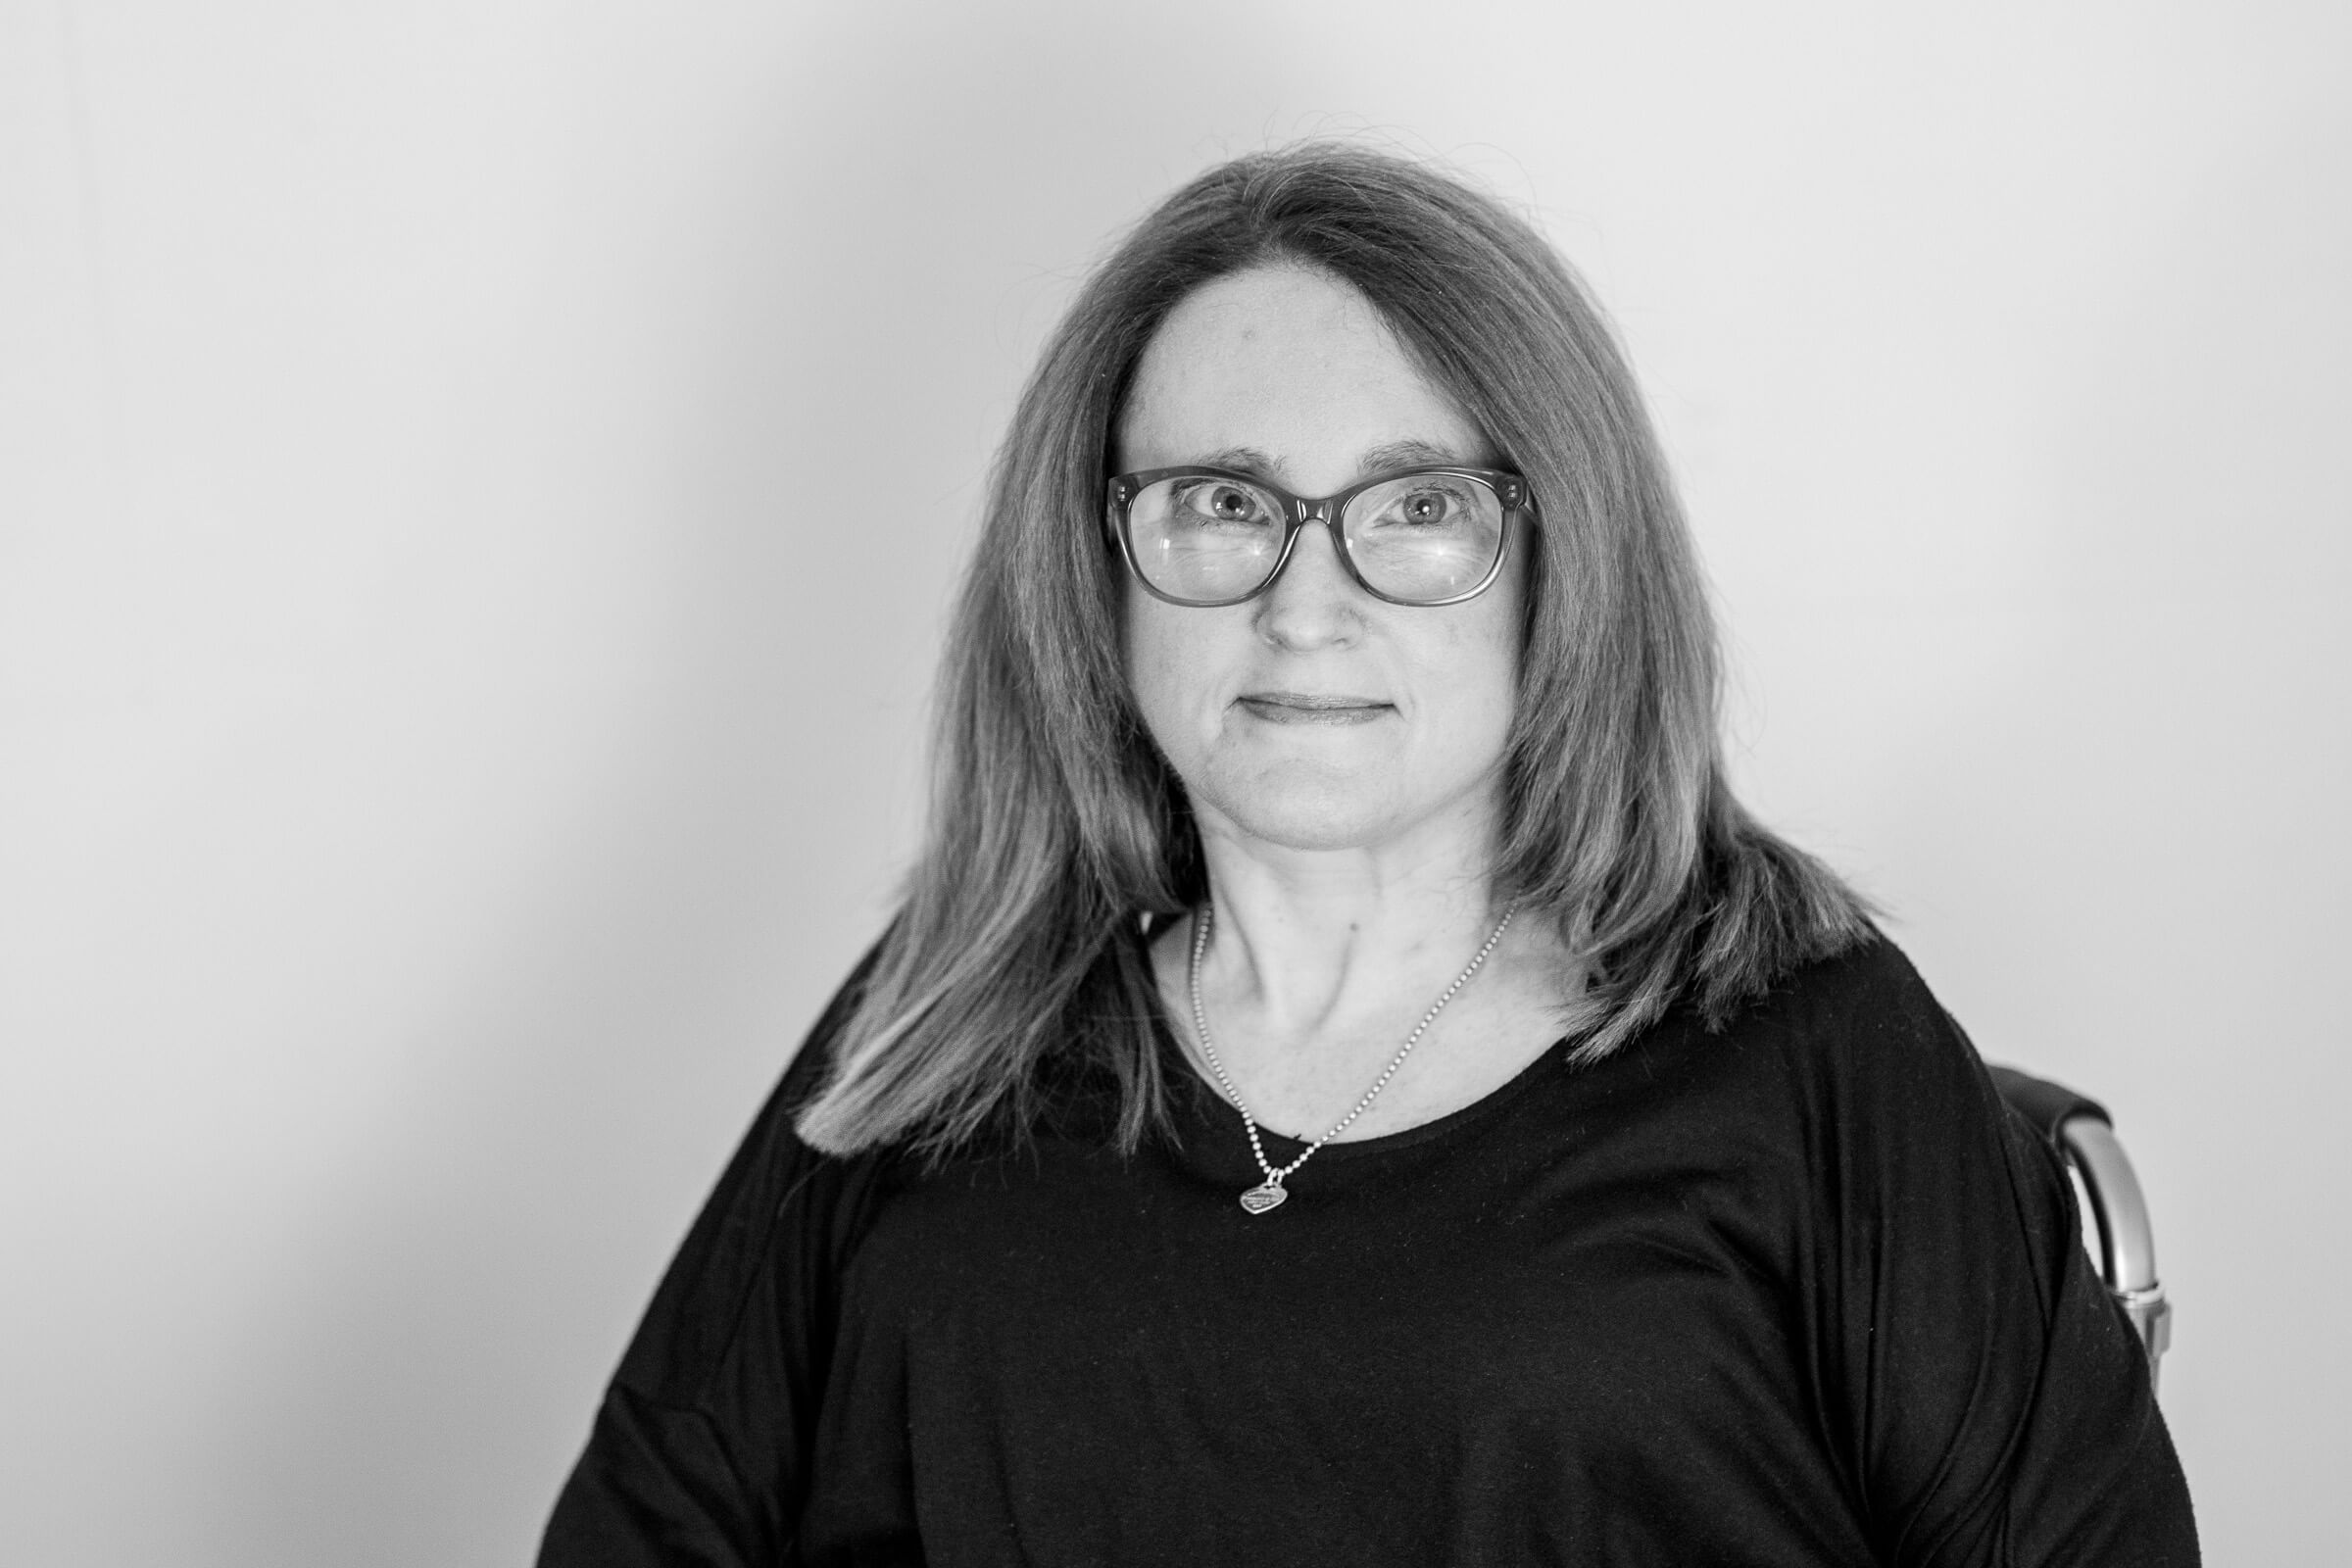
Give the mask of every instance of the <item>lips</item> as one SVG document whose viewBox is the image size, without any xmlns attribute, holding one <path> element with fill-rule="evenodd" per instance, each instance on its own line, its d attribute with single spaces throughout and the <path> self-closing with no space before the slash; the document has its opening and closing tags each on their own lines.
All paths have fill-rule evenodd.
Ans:
<svg viewBox="0 0 2352 1568">
<path fill-rule="evenodd" d="M 1393 705 L 1361 696 L 1276 691 L 1248 693 L 1236 700 L 1237 706 L 1262 721 L 1289 724 L 1348 725 L 1371 722 L 1393 710 Z"/>
</svg>

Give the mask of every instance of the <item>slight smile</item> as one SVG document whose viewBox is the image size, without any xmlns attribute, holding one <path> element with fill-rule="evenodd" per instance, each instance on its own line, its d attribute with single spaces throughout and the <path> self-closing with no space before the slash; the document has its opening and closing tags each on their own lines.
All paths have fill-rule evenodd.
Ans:
<svg viewBox="0 0 2352 1568">
<path fill-rule="evenodd" d="M 1360 697 L 1315 695 L 1290 692 L 1250 693 L 1235 700 L 1238 706 L 1253 716 L 1272 723 L 1341 725 L 1368 723 L 1393 710 L 1391 704 Z"/>
</svg>

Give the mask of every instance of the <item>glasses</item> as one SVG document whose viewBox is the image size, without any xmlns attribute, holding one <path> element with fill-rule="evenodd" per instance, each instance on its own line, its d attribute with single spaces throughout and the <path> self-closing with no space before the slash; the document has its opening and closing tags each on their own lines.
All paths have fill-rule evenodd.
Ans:
<svg viewBox="0 0 2352 1568">
<path fill-rule="evenodd" d="M 1375 598 L 1399 605 L 1436 606 L 1460 603 L 1486 590 L 1500 572 L 1511 517 L 1535 515 L 1534 499 L 1524 478 L 1502 469 L 1430 466 L 1396 470 L 1321 499 L 1301 498 L 1249 475 L 1213 467 L 1162 468 L 1110 478 L 1104 523 L 1136 579 L 1152 595 L 1171 604 L 1206 608 L 1239 604 L 1268 589 L 1288 564 L 1299 530 L 1310 522 L 1324 523 L 1350 577 Z"/>
</svg>

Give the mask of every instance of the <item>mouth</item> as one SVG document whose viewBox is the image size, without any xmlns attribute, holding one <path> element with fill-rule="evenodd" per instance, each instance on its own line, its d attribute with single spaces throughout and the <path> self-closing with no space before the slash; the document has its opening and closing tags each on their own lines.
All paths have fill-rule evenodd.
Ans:
<svg viewBox="0 0 2352 1568">
<path fill-rule="evenodd" d="M 1248 693 L 1236 699 L 1236 706 L 1262 721 L 1285 724 L 1349 725 L 1371 722 L 1395 710 L 1391 704 L 1363 697 L 1276 691 Z"/>
</svg>

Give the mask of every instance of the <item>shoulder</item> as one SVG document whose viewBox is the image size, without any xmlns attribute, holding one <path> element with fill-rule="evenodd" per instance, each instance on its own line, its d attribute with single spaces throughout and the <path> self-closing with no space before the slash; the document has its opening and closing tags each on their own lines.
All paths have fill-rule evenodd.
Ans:
<svg viewBox="0 0 2352 1568">
<path fill-rule="evenodd" d="M 1997 1095 L 1970 1044 L 1902 951 L 1874 927 L 1841 951 L 1789 967 L 1718 1023 L 1711 1024 L 1698 1001 L 1688 999 L 1622 1050 L 1580 1071 L 1571 1105 L 1592 1109 L 1608 1128 L 1737 1152 L 1747 1178 L 1786 1201 L 1785 1213 L 1813 1212 L 1824 1198 L 1881 1189 L 1888 1169 L 1933 1166 L 1959 1145 L 1997 1150 L 2007 1138 Z"/>
<path fill-rule="evenodd" d="M 1847 1138 L 1911 1138 L 1981 1131 L 2003 1118 L 1996 1090 L 1968 1038 L 1901 950 L 1875 927 L 1866 937 L 1835 956 L 1811 961 L 1788 972 L 1726 1025 L 1725 1036 L 1775 1062 L 1802 1120 L 1836 1125 Z"/>
<path fill-rule="evenodd" d="M 1910 960 L 1885 933 L 1873 927 L 1862 937 L 1835 954 L 1802 963 L 1782 975 L 1752 1004 L 1744 1022 L 1768 1028 L 1868 1027 L 1907 1018 L 1942 1015 L 1942 1009 Z"/>
<path fill-rule="evenodd" d="M 867 949 L 835 991 L 787 1064 L 761 1119 L 777 1119 L 788 1125 L 825 1087 L 836 1063 L 842 1036 L 856 1013 L 882 954 L 887 935 Z"/>
<path fill-rule="evenodd" d="M 1806 1056 L 1856 1057 L 1859 1066 L 1874 1053 L 1891 1053 L 1903 1058 L 1921 1052 L 1949 1053 L 1954 1047 L 1972 1055 L 1953 1019 L 1901 950 L 1875 927 L 1865 937 L 1834 955 L 1806 962 L 1787 972 L 1729 1023 L 1727 1031 L 1774 1041 Z"/>
<path fill-rule="evenodd" d="M 819 1298 L 858 1236 L 890 1168 L 887 1155 L 835 1156 L 809 1147 L 794 1128 L 797 1114 L 824 1085 L 841 1030 L 852 1013 L 874 956 L 870 951 L 828 1004 L 752 1121 L 669 1267 L 614 1381 L 663 1403 L 695 1407 L 743 1356 L 740 1335 L 749 1324 L 784 1321 Z"/>
</svg>

